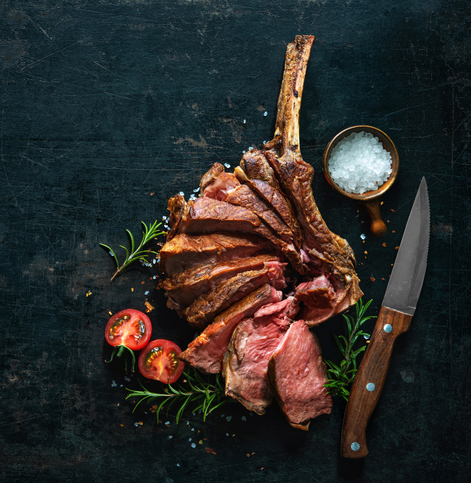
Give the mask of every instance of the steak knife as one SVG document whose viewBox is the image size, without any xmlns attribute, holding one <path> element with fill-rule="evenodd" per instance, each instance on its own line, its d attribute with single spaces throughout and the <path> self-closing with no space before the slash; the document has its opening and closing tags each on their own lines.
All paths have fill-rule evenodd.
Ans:
<svg viewBox="0 0 471 483">
<path fill-rule="evenodd" d="M 341 455 L 348 458 L 364 458 L 368 453 L 365 434 L 367 425 L 376 406 L 384 385 L 390 364 L 394 343 L 398 335 L 408 330 L 418 302 L 426 270 L 430 228 L 430 211 L 426 180 L 422 177 L 404 232 L 385 294 L 369 344 L 357 372 L 345 411 L 342 434 Z"/>
</svg>

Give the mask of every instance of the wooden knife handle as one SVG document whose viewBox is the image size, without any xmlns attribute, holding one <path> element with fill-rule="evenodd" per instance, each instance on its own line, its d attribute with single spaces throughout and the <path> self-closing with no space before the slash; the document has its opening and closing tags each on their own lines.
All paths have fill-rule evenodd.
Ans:
<svg viewBox="0 0 471 483">
<path fill-rule="evenodd" d="M 384 385 L 389 367 L 394 343 L 398 335 L 408 330 L 412 316 L 383 306 L 380 310 L 370 341 L 355 378 L 347 405 L 344 418 L 341 451 L 342 456 L 349 458 L 364 458 L 368 453 L 365 434 L 368 422 L 376 406 Z"/>
</svg>

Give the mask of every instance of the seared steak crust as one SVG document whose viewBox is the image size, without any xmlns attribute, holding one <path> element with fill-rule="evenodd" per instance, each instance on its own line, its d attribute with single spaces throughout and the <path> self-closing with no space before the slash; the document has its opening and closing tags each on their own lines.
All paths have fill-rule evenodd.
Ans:
<svg viewBox="0 0 471 483">
<path fill-rule="evenodd" d="M 278 262 L 269 262 L 264 264 L 264 268 L 260 270 L 252 270 L 240 273 L 230 279 L 224 280 L 217 284 L 214 288 L 198 297 L 190 306 L 183 310 L 183 315 L 190 324 L 196 328 L 203 329 L 212 322 L 216 315 L 264 284 L 269 283 L 279 290 L 286 287 L 284 275 L 284 265 Z"/>
<path fill-rule="evenodd" d="M 220 282 L 226 279 L 231 278 L 241 272 L 263 269 L 266 263 L 271 262 L 281 262 L 281 260 L 277 255 L 262 254 L 256 256 L 199 265 L 177 274 L 173 277 L 165 279 L 162 285 L 168 296 L 167 305 L 180 313 L 194 301 L 199 296 L 210 291 Z"/>
</svg>

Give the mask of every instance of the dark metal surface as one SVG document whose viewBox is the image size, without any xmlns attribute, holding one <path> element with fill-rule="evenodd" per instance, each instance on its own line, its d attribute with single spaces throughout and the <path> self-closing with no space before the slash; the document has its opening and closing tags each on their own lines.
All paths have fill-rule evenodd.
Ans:
<svg viewBox="0 0 471 483">
<path fill-rule="evenodd" d="M 4 481 L 131 481 L 194 482 L 314 481 L 419 482 L 466 481 L 469 476 L 469 356 L 471 349 L 469 305 L 470 208 L 471 7 L 468 0 L 276 1 L 147 0 L 31 2 L 17 0 L 0 3 L 0 185 L 2 189 L 0 225 L 0 339 L 1 383 L 0 478 Z M 126 399 L 126 387 L 136 386 L 135 376 L 127 380 L 121 361 L 105 364 L 110 353 L 103 336 L 109 314 L 128 307 L 144 310 L 146 300 L 153 304 L 154 335 L 186 345 L 194 332 L 166 307 L 162 292 L 154 290 L 156 269 L 137 266 L 110 283 L 114 262 L 99 245 L 100 241 L 116 248 L 126 242 L 126 227 L 139 237 L 141 220 L 150 223 L 166 214 L 167 199 L 182 190 L 187 198 L 214 161 L 237 165 L 244 150 L 271 138 L 273 131 L 286 45 L 298 34 L 316 35 L 307 72 L 301 114 L 301 147 L 304 159 L 316 169 L 312 188 L 321 212 L 331 230 L 348 240 L 356 255 L 365 300 L 373 299 L 372 315 L 378 312 L 404 227 L 421 177 L 427 178 L 432 216 L 427 276 L 408 337 L 398 339 L 383 397 L 369 425 L 369 440 L 374 451 L 358 466 L 338 457 L 344 403 L 336 398 L 332 415 L 315 420 L 307 433 L 291 428 L 274 405 L 264 417 L 251 416 L 237 404 L 224 407 L 204 421 L 188 413 L 177 427 L 172 413 L 157 426 L 154 414 Z M 381 241 L 369 236 L 367 215 L 360 206 L 333 191 L 322 174 L 321 161 L 325 146 L 337 132 L 356 124 L 371 124 L 388 133 L 398 149 L 401 165 L 397 180 L 383 198 L 382 212 L 389 232 Z M 342 332 L 343 318 L 337 317 L 315 329 L 326 357 L 335 360 L 339 356 L 330 334 Z"/>
<path fill-rule="evenodd" d="M 422 288 L 426 271 L 430 232 L 430 208 L 426 181 L 423 177 L 421 182 L 404 230 L 399 249 L 383 300 L 382 305 L 412 316 L 415 312 Z"/>
</svg>

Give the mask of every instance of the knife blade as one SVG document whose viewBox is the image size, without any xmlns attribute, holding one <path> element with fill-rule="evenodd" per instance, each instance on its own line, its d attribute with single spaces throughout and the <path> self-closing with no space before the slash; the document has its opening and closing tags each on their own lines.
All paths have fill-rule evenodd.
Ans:
<svg viewBox="0 0 471 483">
<path fill-rule="evenodd" d="M 427 186 L 425 178 L 422 179 L 407 222 L 389 281 L 369 344 L 357 372 L 345 411 L 342 433 L 341 455 L 348 458 L 364 458 L 368 453 L 366 438 L 366 427 L 376 406 L 384 385 L 389 368 L 394 344 L 396 337 L 408 330 L 418 302 L 426 270 L 430 228 L 430 212 Z"/>
</svg>

